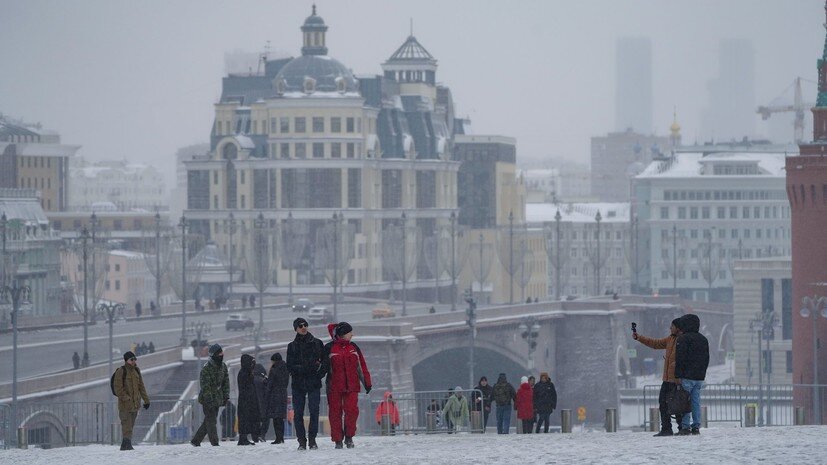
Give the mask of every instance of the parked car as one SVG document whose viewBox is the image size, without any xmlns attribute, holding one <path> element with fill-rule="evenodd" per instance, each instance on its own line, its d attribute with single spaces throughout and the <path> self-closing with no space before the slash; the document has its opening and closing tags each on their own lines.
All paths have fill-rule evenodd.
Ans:
<svg viewBox="0 0 827 465">
<path fill-rule="evenodd" d="M 296 300 L 292 306 L 292 310 L 298 312 L 306 312 L 310 310 L 314 305 L 312 301 L 306 298 L 301 298 Z"/>
<path fill-rule="evenodd" d="M 384 303 L 380 303 L 372 309 L 372 318 L 374 319 L 396 317 L 395 312 L 388 304 Z"/>
<path fill-rule="evenodd" d="M 251 328 L 255 326 L 255 324 L 253 320 L 247 316 L 242 314 L 228 314 L 225 324 L 226 331 L 233 330 L 243 330 L 247 328 Z"/>
<path fill-rule="evenodd" d="M 313 323 L 327 323 L 332 322 L 333 318 L 333 314 L 331 310 L 321 306 L 315 306 L 310 308 L 308 312 L 307 317 L 308 322 Z"/>
</svg>

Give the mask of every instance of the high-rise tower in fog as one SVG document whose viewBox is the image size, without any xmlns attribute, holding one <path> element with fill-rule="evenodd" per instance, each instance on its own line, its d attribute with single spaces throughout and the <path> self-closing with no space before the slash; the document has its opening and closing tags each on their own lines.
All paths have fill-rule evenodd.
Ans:
<svg viewBox="0 0 827 465">
<path fill-rule="evenodd" d="M 618 40 L 616 46 L 616 67 L 615 112 L 616 116 L 615 127 L 617 132 L 625 132 L 629 127 L 639 133 L 647 135 L 653 132 L 652 56 L 652 47 L 650 39 L 642 37 L 625 37 Z"/>
</svg>

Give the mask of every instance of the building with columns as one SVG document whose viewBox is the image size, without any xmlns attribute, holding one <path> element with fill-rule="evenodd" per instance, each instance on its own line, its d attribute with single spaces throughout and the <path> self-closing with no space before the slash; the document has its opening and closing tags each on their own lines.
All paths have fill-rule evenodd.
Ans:
<svg viewBox="0 0 827 465">
<path fill-rule="evenodd" d="M 274 279 L 278 292 L 286 292 L 290 274 L 298 292 L 326 292 L 329 286 L 317 264 L 317 233 L 338 213 L 354 233 L 354 246 L 344 281 L 345 293 L 385 293 L 392 285 L 383 269 L 381 239 L 383 229 L 404 220 L 408 226 L 418 225 L 423 236 L 434 234 L 456 211 L 458 162 L 451 159 L 454 130 L 454 106 L 449 88 L 436 83 L 437 62 L 412 34 L 382 65 L 383 74 L 355 77 L 348 67 L 328 55 L 326 36 L 328 26 L 314 10 L 301 27 L 302 45 L 300 57 L 266 61 L 263 74 L 224 76 L 221 98 L 215 105 L 210 154 L 185 161 L 187 173 L 187 214 L 191 229 L 215 242 L 223 254 L 241 257 L 241 268 L 252 260 L 251 235 L 255 219 L 261 212 L 272 229 L 291 219 L 305 225 L 301 240 L 294 245 L 301 248 L 297 269 L 290 273 L 279 256 L 274 257 L 279 264 Z M 420 281 L 431 277 L 425 266 L 419 266 L 409 286 L 415 293 Z M 233 241 L 227 224 L 231 211 L 234 216 Z M 421 286 L 432 292 L 433 282 Z"/>
</svg>

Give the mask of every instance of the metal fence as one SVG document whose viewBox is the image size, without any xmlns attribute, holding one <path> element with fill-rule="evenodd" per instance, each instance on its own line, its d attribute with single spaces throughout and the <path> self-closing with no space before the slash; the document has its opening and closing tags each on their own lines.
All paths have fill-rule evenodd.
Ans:
<svg viewBox="0 0 827 465">
<path fill-rule="evenodd" d="M 0 407 L 0 448 L 5 449 L 9 448 L 13 443 L 11 434 L 15 434 L 11 425 L 11 411 L 9 405 L 2 404 Z"/>
<path fill-rule="evenodd" d="M 28 445 L 46 448 L 80 444 L 102 443 L 105 439 L 105 432 L 103 428 L 106 415 L 106 404 L 96 402 L 67 402 L 57 403 L 20 405 L 17 410 L 17 427 L 8 429 L 2 435 L 12 439 L 16 445 L 17 439 L 17 428 L 22 428 Z"/>
<path fill-rule="evenodd" d="M 797 424 L 823 424 L 825 400 L 827 385 L 800 385 L 778 384 L 749 385 L 729 384 L 706 384 L 701 392 L 701 404 L 706 407 L 707 417 L 703 420 L 708 423 L 729 423 L 741 426 L 789 426 Z M 650 427 L 649 408 L 658 408 L 658 397 L 661 385 L 644 385 L 643 408 L 644 427 Z M 802 409 L 800 413 L 803 417 L 796 422 L 796 408 Z"/>
</svg>

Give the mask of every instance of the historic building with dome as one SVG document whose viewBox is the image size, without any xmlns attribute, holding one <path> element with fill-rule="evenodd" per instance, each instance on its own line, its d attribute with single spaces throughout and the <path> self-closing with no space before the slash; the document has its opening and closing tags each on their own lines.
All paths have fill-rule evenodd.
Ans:
<svg viewBox="0 0 827 465">
<path fill-rule="evenodd" d="M 422 236 L 433 235 L 438 228 L 449 224 L 451 214 L 457 211 L 457 173 L 460 163 L 451 159 L 454 134 L 461 132 L 461 123 L 454 119 L 454 108 L 450 90 L 436 82 L 437 60 L 411 35 L 381 66 L 384 74 L 358 77 L 345 65 L 328 55 L 327 25 L 314 9 L 301 27 L 302 43 L 300 57 L 264 61 L 264 73 L 224 76 L 221 97 L 216 104 L 209 156 L 186 161 L 188 192 L 186 215 L 192 231 L 207 235 L 227 257 L 231 249 L 241 268 L 248 268 L 252 260 L 251 233 L 256 218 L 262 213 L 269 226 L 284 232 L 287 221 L 304 224 L 299 262 L 292 274 L 276 252 L 275 286 L 281 294 L 292 280 L 295 293 L 329 292 L 329 286 L 318 261 L 318 232 L 337 214 L 352 232 L 354 245 L 344 282 L 346 294 L 380 295 L 399 285 L 383 271 L 381 239 L 383 229 L 392 224 L 418 225 Z M 409 284 L 409 300 L 419 291 L 433 293 L 434 281 L 422 259 Z"/>
</svg>

